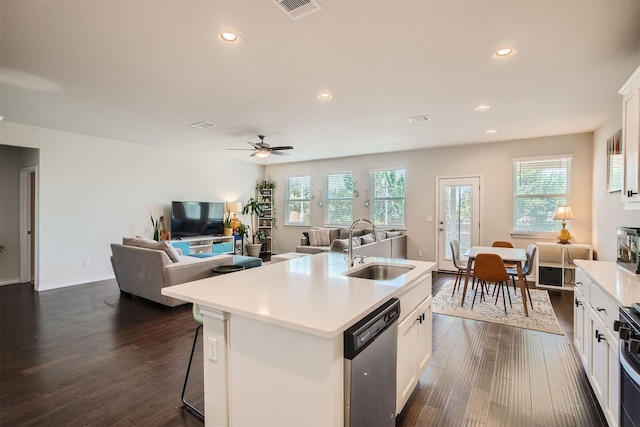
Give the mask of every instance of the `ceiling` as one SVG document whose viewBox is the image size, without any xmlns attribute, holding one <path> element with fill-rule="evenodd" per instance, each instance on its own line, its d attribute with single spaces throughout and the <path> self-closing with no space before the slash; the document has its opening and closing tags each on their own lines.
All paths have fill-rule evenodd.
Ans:
<svg viewBox="0 0 640 427">
<path fill-rule="evenodd" d="M 294 21 L 270 0 L 150 1 L 21 1 L 1 0 L 0 9 L 0 116 L 9 121 L 161 147 L 172 147 L 227 159 L 269 164 L 452 145 L 509 140 L 594 131 L 607 117 L 608 109 L 622 98 L 616 92 L 640 64 L 640 1 L 486 1 L 318 0 L 323 9 Z M 225 148 L 251 148 L 246 141 L 259 142 L 257 134 L 264 134 L 271 145 L 294 145 L 290 156 L 249 157 L 250 151 L 229 151 Z M 505 59 L 492 59 L 494 51 L 507 45 L 517 48 L 517 54 Z M 221 31 L 235 31 L 242 40 L 227 45 L 218 38 Z M 189 127 L 204 120 L 219 126 L 205 130 Z M 428 115 L 430 120 L 409 124 L 407 117 Z M 334 98 L 322 101 L 316 95 L 329 90 Z M 482 113 L 473 108 L 483 103 L 492 106 Z"/>
</svg>

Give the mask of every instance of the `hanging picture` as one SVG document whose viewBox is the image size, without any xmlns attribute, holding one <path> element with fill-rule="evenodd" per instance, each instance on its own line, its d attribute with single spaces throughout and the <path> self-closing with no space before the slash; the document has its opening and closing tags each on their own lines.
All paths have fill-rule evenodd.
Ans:
<svg viewBox="0 0 640 427">
<path fill-rule="evenodd" d="M 621 191 L 623 178 L 623 166 L 622 143 L 622 131 L 621 129 L 607 139 L 607 191 L 610 192 Z"/>
</svg>

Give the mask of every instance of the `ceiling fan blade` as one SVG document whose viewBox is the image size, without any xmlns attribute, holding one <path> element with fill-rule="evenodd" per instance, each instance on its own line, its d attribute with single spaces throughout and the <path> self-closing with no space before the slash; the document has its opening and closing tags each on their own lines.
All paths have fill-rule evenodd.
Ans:
<svg viewBox="0 0 640 427">
<path fill-rule="evenodd" d="M 260 146 L 260 143 L 246 142 L 249 144 L 255 148 L 253 149 L 259 150 L 263 148 L 263 147 Z"/>
<path fill-rule="evenodd" d="M 271 154 L 282 156 L 289 155 L 290 155 L 289 153 L 281 151 L 273 150 L 272 149 Z"/>
<path fill-rule="evenodd" d="M 244 149 L 230 148 L 226 148 L 226 150 L 233 151 L 256 151 L 253 149 Z"/>
<path fill-rule="evenodd" d="M 271 147 L 270 150 L 287 150 L 292 149 L 295 147 L 289 146 L 277 146 L 275 147 Z"/>
</svg>

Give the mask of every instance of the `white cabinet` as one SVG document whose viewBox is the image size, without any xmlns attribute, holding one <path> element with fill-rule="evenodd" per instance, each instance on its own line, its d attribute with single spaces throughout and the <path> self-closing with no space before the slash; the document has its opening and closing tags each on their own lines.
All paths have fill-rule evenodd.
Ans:
<svg viewBox="0 0 640 427">
<path fill-rule="evenodd" d="M 591 260 L 593 256 L 593 251 L 591 246 L 587 244 L 558 244 L 554 242 L 536 242 L 537 249 L 537 262 L 536 287 L 552 289 L 573 289 L 575 281 L 574 275 L 576 267 L 573 261 L 577 259 Z"/>
<path fill-rule="evenodd" d="M 199 236 L 195 237 L 186 237 L 179 240 L 170 240 L 171 245 L 182 250 L 184 255 L 197 254 L 221 254 L 234 253 L 234 236 Z"/>
<path fill-rule="evenodd" d="M 397 370 L 396 397 L 396 412 L 400 413 L 414 389 L 432 357 L 432 307 L 431 284 L 431 273 L 418 281 L 418 283 L 400 297 L 401 318 L 398 327 Z"/>
<path fill-rule="evenodd" d="M 618 303 L 604 291 L 598 284 L 594 282 L 579 268 L 576 272 L 576 284 L 574 296 L 574 343 L 579 354 L 593 390 L 610 426 L 617 426 L 619 417 L 619 376 L 618 353 L 618 339 L 616 334 L 613 330 L 613 322 L 618 316 Z"/>
<path fill-rule="evenodd" d="M 621 89 L 619 92 L 623 97 L 623 122 L 622 133 L 624 160 L 624 167 L 622 195 L 622 200 L 625 204 L 625 209 L 640 209 L 640 162 L 640 68 L 638 68 Z"/>
<path fill-rule="evenodd" d="M 585 298 L 581 292 L 577 284 L 574 293 L 574 344 L 586 369 L 589 365 L 589 346 L 588 335 L 589 309 Z"/>
</svg>

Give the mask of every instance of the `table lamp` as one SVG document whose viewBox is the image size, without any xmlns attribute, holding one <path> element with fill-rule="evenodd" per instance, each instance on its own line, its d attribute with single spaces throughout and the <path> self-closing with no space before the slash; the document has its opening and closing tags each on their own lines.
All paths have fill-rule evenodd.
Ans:
<svg viewBox="0 0 640 427">
<path fill-rule="evenodd" d="M 568 230 L 565 228 L 566 224 L 566 220 L 574 220 L 575 218 L 569 206 L 559 206 L 556 211 L 554 218 L 554 220 L 562 220 L 562 228 L 559 233 L 557 237 L 559 239 L 558 244 L 570 244 L 569 240 L 572 238 Z"/>
<path fill-rule="evenodd" d="M 237 231 L 241 224 L 241 222 L 239 218 L 237 218 L 236 213 L 241 212 L 242 212 L 242 203 L 240 202 L 229 202 L 227 203 L 228 211 L 233 213 L 233 218 L 231 218 L 231 226 L 234 231 Z"/>
</svg>

